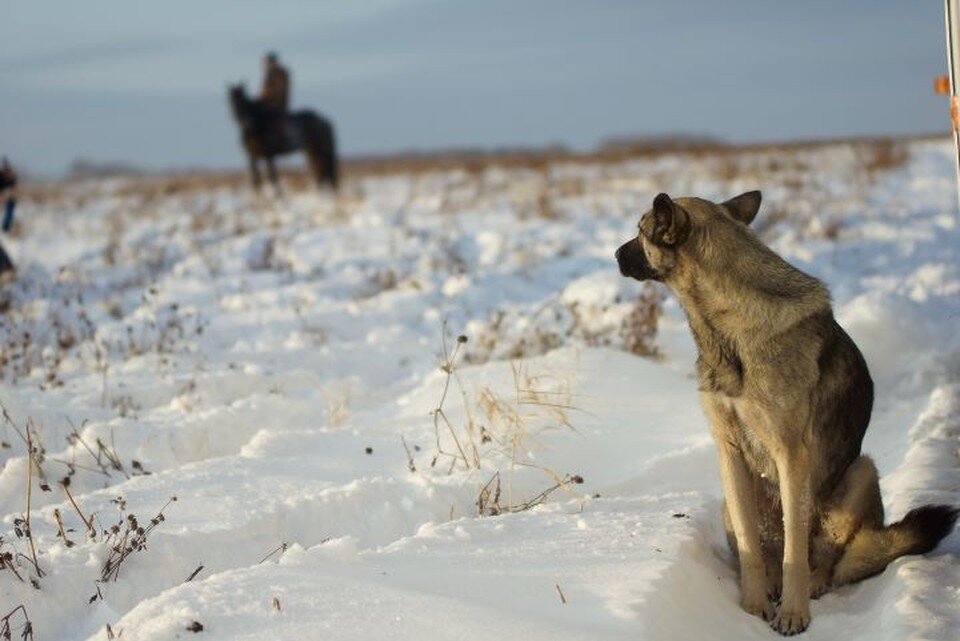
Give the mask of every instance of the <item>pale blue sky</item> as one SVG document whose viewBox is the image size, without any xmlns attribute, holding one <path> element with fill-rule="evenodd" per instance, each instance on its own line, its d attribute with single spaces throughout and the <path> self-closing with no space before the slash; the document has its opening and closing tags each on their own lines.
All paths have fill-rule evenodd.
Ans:
<svg viewBox="0 0 960 641">
<path fill-rule="evenodd" d="M 944 71 L 942 2 L 932 0 L 812 1 L 741 0 L 635 1 L 496 0 L 484 2 L 424 0 L 218 0 L 157 2 L 49 0 L 11 3 L 5 8 L 0 53 L 0 150 L 29 170 L 49 174 L 61 171 L 76 157 L 130 162 L 151 168 L 235 166 L 242 161 L 225 100 L 226 82 L 244 79 L 253 87 L 259 82 L 261 53 L 276 48 L 293 71 L 293 106 L 317 108 L 335 121 L 343 153 L 356 154 L 465 146 L 535 145 L 559 142 L 583 149 L 612 134 L 706 133 L 741 142 L 850 135 L 916 133 L 946 130 L 946 99 L 932 95 L 931 79 Z"/>
</svg>

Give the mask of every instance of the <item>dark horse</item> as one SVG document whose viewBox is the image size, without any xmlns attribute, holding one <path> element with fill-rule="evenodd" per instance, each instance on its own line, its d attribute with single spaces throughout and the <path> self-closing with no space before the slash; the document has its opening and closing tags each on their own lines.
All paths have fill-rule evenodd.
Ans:
<svg viewBox="0 0 960 641">
<path fill-rule="evenodd" d="M 228 95 L 233 114 L 241 130 L 241 140 L 247 155 L 254 187 L 259 189 L 261 182 L 258 160 L 262 158 L 266 161 L 269 179 L 279 189 L 274 157 L 302 150 L 306 153 L 312 173 L 319 187 L 327 184 L 336 189 L 338 182 L 338 170 L 333 127 L 328 120 L 312 111 L 304 110 L 290 113 L 280 118 L 263 110 L 259 103 L 248 98 L 243 83 L 229 87 Z"/>
</svg>

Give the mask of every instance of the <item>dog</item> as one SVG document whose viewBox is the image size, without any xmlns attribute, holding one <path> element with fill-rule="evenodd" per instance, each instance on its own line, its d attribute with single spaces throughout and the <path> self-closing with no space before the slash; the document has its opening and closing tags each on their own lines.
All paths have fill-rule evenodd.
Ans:
<svg viewBox="0 0 960 641">
<path fill-rule="evenodd" d="M 625 277 L 663 282 L 676 294 L 685 312 L 698 350 L 697 368 L 700 397 L 718 448 L 724 498 L 724 519 L 731 548 L 739 564 L 742 609 L 768 620 L 772 628 L 785 636 L 800 633 L 811 623 L 809 601 L 830 589 L 878 574 L 896 557 L 929 552 L 953 529 L 959 510 L 946 505 L 929 505 L 912 510 L 899 522 L 885 527 L 877 471 L 871 459 L 860 452 L 873 407 L 873 384 L 861 352 L 833 317 L 828 289 L 821 281 L 793 267 L 760 241 L 748 227 L 760 209 L 761 193 L 753 190 L 719 204 L 698 198 L 671 198 L 662 192 L 654 199 L 652 209 L 641 218 L 637 235 L 615 251 L 620 271 Z"/>
</svg>

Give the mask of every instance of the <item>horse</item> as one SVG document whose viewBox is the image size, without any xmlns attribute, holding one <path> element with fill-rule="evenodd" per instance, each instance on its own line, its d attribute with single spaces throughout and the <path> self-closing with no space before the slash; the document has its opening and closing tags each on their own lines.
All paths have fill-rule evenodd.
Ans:
<svg viewBox="0 0 960 641">
<path fill-rule="evenodd" d="M 274 161 L 275 157 L 303 150 L 308 158 L 311 172 L 320 188 L 326 184 L 336 190 L 338 183 L 338 169 L 334 131 L 330 122 L 321 115 L 309 110 L 302 110 L 279 116 L 266 110 L 256 101 L 248 98 L 244 84 L 240 83 L 228 87 L 228 98 L 234 117 L 241 129 L 241 142 L 247 155 L 254 189 L 260 190 L 261 182 L 258 160 L 265 159 L 269 180 L 279 192 L 279 184 Z"/>
</svg>

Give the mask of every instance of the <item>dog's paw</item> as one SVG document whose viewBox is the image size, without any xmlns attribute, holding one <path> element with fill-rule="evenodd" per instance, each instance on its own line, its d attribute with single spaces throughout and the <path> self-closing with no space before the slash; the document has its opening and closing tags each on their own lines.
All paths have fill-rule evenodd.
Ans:
<svg viewBox="0 0 960 641">
<path fill-rule="evenodd" d="M 829 574 L 824 572 L 812 572 L 810 579 L 810 587 L 809 594 L 811 599 L 817 599 L 831 590 L 831 582 Z"/>
<path fill-rule="evenodd" d="M 806 630 L 812 620 L 808 608 L 804 611 L 781 608 L 770 624 L 773 629 L 782 635 L 786 636 L 790 636 L 801 633 Z"/>
<path fill-rule="evenodd" d="M 772 621 L 775 615 L 775 604 L 765 597 L 760 598 L 743 600 L 741 604 L 742 609 L 748 613 L 759 617 L 768 622 Z"/>
<path fill-rule="evenodd" d="M 830 582 L 826 582 L 815 585 L 811 585 L 810 592 L 810 598 L 815 600 L 818 599 L 829 592 L 831 588 Z"/>
</svg>

